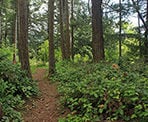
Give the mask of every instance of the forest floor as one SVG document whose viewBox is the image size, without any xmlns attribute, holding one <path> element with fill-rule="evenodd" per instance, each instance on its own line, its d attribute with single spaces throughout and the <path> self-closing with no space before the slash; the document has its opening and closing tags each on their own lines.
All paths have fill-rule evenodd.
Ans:
<svg viewBox="0 0 148 122">
<path fill-rule="evenodd" d="M 58 122 L 58 119 L 61 117 L 65 116 L 67 113 L 64 109 L 63 111 L 61 105 L 60 107 L 59 99 L 59 95 L 57 91 L 57 84 L 55 83 L 50 83 L 48 79 L 46 77 L 46 70 L 44 69 L 37 69 L 36 73 L 33 76 L 34 79 L 38 81 L 39 91 L 40 89 L 41 95 L 38 96 L 38 98 L 34 98 L 27 102 L 25 106 L 25 111 L 23 113 L 24 122 Z"/>
<path fill-rule="evenodd" d="M 32 99 L 26 102 L 25 106 L 25 110 L 23 112 L 23 116 L 24 122 L 58 122 L 58 119 L 66 116 L 69 112 L 68 110 L 62 109 L 62 106 L 60 104 L 60 95 L 58 94 L 57 87 L 58 84 L 56 83 L 52 83 L 47 79 L 46 74 L 47 74 L 45 69 L 37 69 L 36 73 L 33 75 L 33 79 L 38 81 L 38 86 L 41 94 L 36 98 L 32 98 Z M 110 121 L 100 121 L 103 122 L 112 122 Z M 116 122 L 124 122 L 122 121 L 113 121 Z"/>
</svg>

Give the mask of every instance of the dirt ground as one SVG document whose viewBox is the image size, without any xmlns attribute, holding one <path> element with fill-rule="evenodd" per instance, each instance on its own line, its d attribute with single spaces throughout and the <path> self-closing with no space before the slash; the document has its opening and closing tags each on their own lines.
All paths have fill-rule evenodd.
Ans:
<svg viewBox="0 0 148 122">
<path fill-rule="evenodd" d="M 64 110 L 61 109 L 59 102 L 59 96 L 57 91 L 57 87 L 56 83 L 50 83 L 46 77 L 46 70 L 44 69 L 38 69 L 36 73 L 33 76 L 34 79 L 37 80 L 38 80 L 38 84 L 41 94 L 39 97 L 26 102 L 25 108 L 24 115 L 23 113 L 24 122 L 58 122 L 58 118 L 59 118 L 66 115 L 66 111 L 65 113 Z"/>
</svg>

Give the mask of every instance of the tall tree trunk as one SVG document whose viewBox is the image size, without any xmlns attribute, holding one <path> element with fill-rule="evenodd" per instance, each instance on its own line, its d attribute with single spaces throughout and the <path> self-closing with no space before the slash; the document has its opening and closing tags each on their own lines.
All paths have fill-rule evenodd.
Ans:
<svg viewBox="0 0 148 122">
<path fill-rule="evenodd" d="M 71 0 L 71 50 L 72 60 L 74 60 L 74 0 Z"/>
<path fill-rule="evenodd" d="M 147 5 L 146 10 L 146 27 L 147 27 L 145 31 L 145 35 L 144 48 L 145 48 L 144 51 L 144 57 L 145 63 L 148 63 L 148 0 L 147 0 L 147 4 L 146 7 Z"/>
<path fill-rule="evenodd" d="M 122 29 L 122 17 L 121 12 L 122 14 L 122 10 L 121 6 L 122 8 L 121 0 L 119 0 L 119 60 L 122 55 L 122 37 L 121 33 Z"/>
<path fill-rule="evenodd" d="M 54 74 L 55 70 L 55 61 L 54 46 L 54 0 L 49 0 L 48 3 L 48 18 L 49 16 L 48 20 L 48 24 L 49 28 L 48 26 L 49 31 L 48 29 L 49 33 L 48 31 L 49 35 L 49 76 L 53 74 Z"/>
<path fill-rule="evenodd" d="M 12 33 L 11 31 L 12 37 L 13 51 L 13 58 L 12 61 L 14 65 L 16 62 L 16 50 L 17 36 L 17 4 L 16 3 L 18 2 L 14 1 L 13 5 L 15 14 L 14 13 L 12 24 Z"/>
<path fill-rule="evenodd" d="M 90 7 L 90 0 L 88 0 L 87 4 L 88 10 L 90 17 L 92 15 Z"/>
<path fill-rule="evenodd" d="M 1 103 L 0 104 L 0 122 L 2 119 L 3 115 L 3 111 Z"/>
<path fill-rule="evenodd" d="M 138 37 L 139 43 L 139 57 L 141 60 L 142 56 L 142 49 L 141 36 L 140 25 L 141 27 L 139 15 L 137 13 L 138 25 L 138 31 L 139 37 L 138 35 L 139 39 Z M 137 0 L 137 6 L 139 6 L 139 0 Z"/>
<path fill-rule="evenodd" d="M 13 39 L 12 37 L 13 41 L 13 49 L 14 47 L 13 52 L 13 64 L 17 63 L 16 62 L 16 48 L 17 44 L 16 46 L 17 42 L 17 15 L 15 14 L 14 26 L 13 29 L 14 27 L 13 32 Z"/>
<path fill-rule="evenodd" d="M 70 42 L 70 28 L 69 15 L 69 11 L 68 0 L 65 0 L 65 13 L 64 11 L 65 15 L 64 19 L 65 17 L 64 22 L 65 26 L 64 24 L 66 30 L 65 31 L 66 47 L 66 54 L 67 52 L 66 57 L 69 61 L 71 55 Z"/>
<path fill-rule="evenodd" d="M 3 0 L 0 0 L 0 46 L 1 48 L 2 40 L 2 10 Z"/>
<path fill-rule="evenodd" d="M 101 4 L 102 6 L 102 0 L 91 0 L 92 2 L 92 47 L 93 61 L 95 62 L 99 62 L 100 60 L 104 60 L 105 57 L 104 52 L 104 46 L 103 31 L 102 16 L 102 9 Z"/>
<path fill-rule="evenodd" d="M 8 34 L 8 23 L 7 12 L 6 14 L 5 20 L 4 25 L 5 23 L 4 27 L 4 31 L 3 38 L 5 42 L 6 42 Z M 6 10 L 5 11 L 6 13 Z"/>
<path fill-rule="evenodd" d="M 29 60 L 28 44 L 28 14 L 27 16 L 28 12 L 28 0 L 18 0 L 17 6 L 18 12 L 17 10 L 18 14 L 18 47 L 19 55 L 19 59 L 21 63 L 21 67 L 23 71 L 24 69 L 27 73 L 28 77 L 32 78 L 31 77 L 31 74 Z"/>
<path fill-rule="evenodd" d="M 63 59 L 68 59 L 69 61 L 71 53 L 70 48 L 70 31 L 69 26 L 70 28 L 69 21 L 69 11 L 68 4 L 68 0 L 60 0 L 60 23 L 61 39 L 61 45 L 62 55 Z"/>
<path fill-rule="evenodd" d="M 60 14 L 60 28 L 61 40 L 61 44 L 62 58 L 65 59 L 66 59 L 66 50 L 65 47 L 66 49 L 65 44 L 64 34 L 63 29 L 64 31 L 63 22 L 63 4 L 62 0 L 59 0 L 59 4 Z"/>
</svg>

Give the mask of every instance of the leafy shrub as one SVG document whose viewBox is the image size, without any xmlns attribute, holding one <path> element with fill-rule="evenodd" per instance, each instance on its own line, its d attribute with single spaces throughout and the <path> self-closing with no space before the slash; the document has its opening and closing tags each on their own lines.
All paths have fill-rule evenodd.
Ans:
<svg viewBox="0 0 148 122">
<path fill-rule="evenodd" d="M 19 65 L 15 65 L 8 61 L 4 60 L 2 61 L 0 61 L 0 103 L 2 103 L 3 110 L 4 114 L 3 120 L 1 121 L 21 121 L 21 115 L 19 111 L 18 113 L 18 109 L 21 108 L 25 101 L 23 101 L 27 98 L 29 98 L 34 95 L 37 95 L 38 91 L 36 84 L 36 82 L 32 80 L 27 77 L 25 72 L 21 70 L 20 69 Z"/>
<path fill-rule="evenodd" d="M 47 39 L 45 42 L 41 44 L 39 48 L 40 48 L 38 52 L 39 57 L 38 58 L 42 61 L 44 62 L 42 63 L 46 63 L 48 60 L 48 48 L 49 44 Z"/>
<path fill-rule="evenodd" d="M 48 51 L 49 47 L 49 43 L 48 40 L 45 40 L 39 47 L 37 59 L 43 61 L 43 63 L 47 63 L 48 61 L 48 59 L 49 55 L 48 57 L 49 53 L 49 49 Z M 55 58 L 58 62 L 59 61 L 62 59 L 62 54 L 60 48 L 56 48 L 58 49 L 55 49 Z"/>
<path fill-rule="evenodd" d="M 74 62 L 78 62 L 76 63 L 81 62 L 88 62 L 89 61 L 89 57 L 86 53 L 84 56 L 82 56 L 79 54 L 75 54 L 74 58 Z"/>
<path fill-rule="evenodd" d="M 2 45 L 2 47 L 0 49 L 0 60 L 4 60 L 6 58 L 10 60 L 11 59 L 12 59 L 13 52 L 12 54 L 13 50 L 13 47 L 10 47 Z"/>
<path fill-rule="evenodd" d="M 77 64 L 73 65 L 69 63 L 62 63 L 60 66 L 58 63 L 57 75 L 52 79 L 60 81 L 59 91 L 61 95 L 61 101 L 63 105 L 71 110 L 71 114 L 65 120 L 70 121 L 74 121 L 78 120 L 83 122 L 84 121 L 95 121 L 108 119 L 109 120 L 116 120 L 121 119 L 126 121 L 130 120 L 139 119 L 144 119 L 148 117 L 148 80 L 146 77 L 135 70 L 133 72 L 131 67 L 129 71 L 129 66 L 125 67 L 124 66 L 124 70 L 116 64 L 105 63 L 95 64 L 85 65 L 87 64 L 81 65 Z M 59 120 L 64 122 L 64 118 Z"/>
</svg>

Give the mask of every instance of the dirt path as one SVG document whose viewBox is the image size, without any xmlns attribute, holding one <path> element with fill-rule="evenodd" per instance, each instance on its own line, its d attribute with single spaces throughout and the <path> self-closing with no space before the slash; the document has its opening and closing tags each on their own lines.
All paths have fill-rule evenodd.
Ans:
<svg viewBox="0 0 148 122">
<path fill-rule="evenodd" d="M 49 83 L 48 79 L 46 77 L 45 79 L 46 71 L 45 69 L 38 69 L 36 73 L 33 76 L 34 79 L 37 80 L 38 80 L 38 84 L 41 94 L 42 95 L 38 97 L 40 98 L 35 99 L 31 99 L 33 100 L 27 102 L 26 107 L 26 111 L 24 113 L 24 121 L 27 122 L 58 122 L 58 119 L 60 115 L 61 117 L 60 112 L 61 114 L 59 107 L 59 96 L 56 88 L 56 84 L 54 83 Z"/>
</svg>

